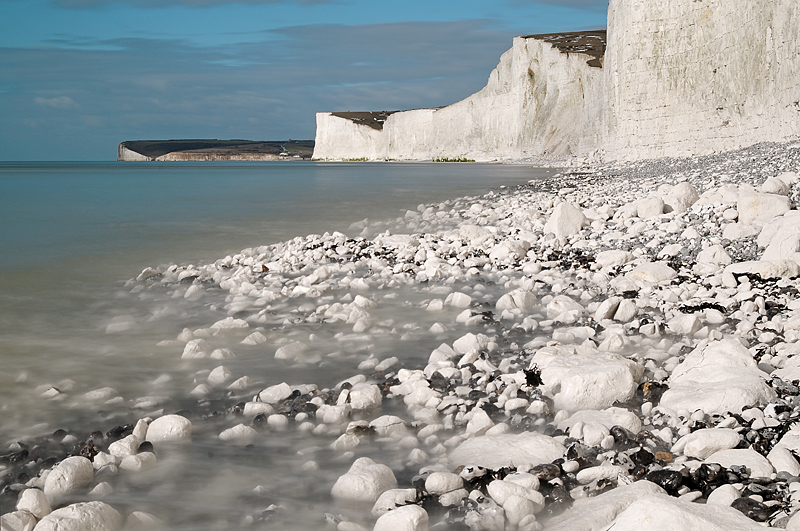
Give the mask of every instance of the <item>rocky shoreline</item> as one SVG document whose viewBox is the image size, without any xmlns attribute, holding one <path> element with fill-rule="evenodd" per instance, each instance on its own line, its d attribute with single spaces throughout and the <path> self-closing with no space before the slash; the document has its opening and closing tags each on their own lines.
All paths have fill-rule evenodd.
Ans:
<svg viewBox="0 0 800 531">
<path fill-rule="evenodd" d="M 193 382 L 179 408 L 145 396 L 132 401 L 134 411 L 149 412 L 119 426 L 72 427 L 47 437 L 18 440 L 0 451 L 0 481 L 3 530 L 172 528 L 180 519 L 174 515 L 148 513 L 114 495 L 117 485 L 134 477 L 154 479 L 168 457 L 211 439 L 254 452 L 292 436 L 304 464 L 292 473 L 320 483 L 320 470 L 332 465 L 338 479 L 316 486 L 330 495 L 330 511 L 316 516 L 338 530 L 526 530 L 759 529 L 765 526 L 800 530 L 800 426 L 800 300 L 800 223 L 800 144 L 764 144 L 720 155 L 586 168 L 520 187 L 421 207 L 391 221 L 353 224 L 360 237 L 325 233 L 246 250 L 210 264 L 149 268 L 126 285 L 132 296 L 167 296 L 200 304 L 216 293 L 226 317 L 162 340 L 161 347 L 184 360 Z M 228 369 L 238 352 L 265 348 L 285 366 L 334 363 L 330 350 L 354 365 L 352 376 L 327 389 L 314 382 L 288 383 Z M 271 493 L 269 506 L 257 497 L 265 486 L 251 485 L 252 498 L 227 520 L 228 528 L 290 528 L 298 509 Z M 402 354 L 418 337 L 435 338 L 440 345 L 420 358 Z M 87 403 L 108 405 L 118 393 L 101 387 L 81 398 Z M 394 343 L 397 356 L 377 356 L 373 345 L 380 342 Z"/>
</svg>

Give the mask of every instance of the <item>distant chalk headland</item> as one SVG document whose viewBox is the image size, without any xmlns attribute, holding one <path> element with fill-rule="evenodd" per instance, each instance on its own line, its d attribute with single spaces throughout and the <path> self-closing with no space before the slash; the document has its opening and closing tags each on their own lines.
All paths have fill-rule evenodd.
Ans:
<svg viewBox="0 0 800 531">
<path fill-rule="evenodd" d="M 263 161 L 286 160 L 307 160 L 311 158 L 314 147 L 314 140 L 261 141 L 202 139 L 185 139 L 181 140 L 149 140 L 127 141 L 119 143 L 117 161 Z"/>
</svg>

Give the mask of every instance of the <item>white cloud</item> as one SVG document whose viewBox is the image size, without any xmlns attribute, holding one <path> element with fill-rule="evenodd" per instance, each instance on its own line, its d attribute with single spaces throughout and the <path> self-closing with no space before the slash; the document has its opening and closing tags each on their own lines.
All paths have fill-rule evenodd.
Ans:
<svg viewBox="0 0 800 531">
<path fill-rule="evenodd" d="M 61 96 L 53 98 L 46 98 L 38 97 L 33 100 L 38 105 L 59 109 L 79 108 L 80 107 L 71 97 L 65 96 Z"/>
</svg>

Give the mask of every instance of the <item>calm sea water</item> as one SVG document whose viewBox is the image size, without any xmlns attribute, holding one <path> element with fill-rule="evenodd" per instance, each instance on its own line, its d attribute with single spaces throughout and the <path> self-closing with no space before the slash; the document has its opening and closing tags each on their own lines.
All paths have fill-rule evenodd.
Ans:
<svg viewBox="0 0 800 531">
<path fill-rule="evenodd" d="M 41 436 L 61 427 L 77 435 L 130 422 L 154 410 L 175 411 L 192 405 L 187 393 L 198 378 L 175 353 L 154 347 L 161 340 L 174 339 L 183 328 L 208 326 L 207 301 L 195 305 L 182 299 L 135 299 L 123 285 L 146 267 L 164 264 L 209 262 L 249 247 L 267 244 L 302 235 L 338 230 L 354 236 L 361 230 L 349 228 L 352 222 L 398 217 L 419 205 L 467 195 L 478 195 L 500 185 L 511 186 L 552 174 L 549 170 L 524 166 L 464 164 L 275 163 L 0 163 L 0 454 L 12 442 L 26 436 Z M 223 449 L 198 443 L 181 455 L 166 456 L 157 473 L 140 483 L 121 484 L 109 501 L 121 507 L 149 509 L 159 515 L 179 512 L 184 517 L 168 519 L 172 528 L 226 528 L 241 502 L 241 484 L 270 484 L 300 505 L 312 499 L 325 498 L 341 465 L 332 465 L 312 479 L 298 475 L 292 446 L 276 445 L 259 457 L 262 469 L 234 453 L 211 461 L 207 456 L 225 454 Z M 292 368 L 259 358 L 246 356 L 226 364 L 240 374 L 270 374 L 265 380 L 328 385 L 353 374 L 353 365 Z M 81 404 L 84 392 L 110 386 L 120 394 L 115 408 Z M 107 326 L 116 319 L 140 323 L 123 334 L 107 334 Z M 138 409 L 136 399 L 150 396 L 158 405 Z M 54 399 L 41 396 L 54 386 L 62 393 Z M 296 528 L 308 528 L 301 518 Z M 186 492 L 187 481 L 195 490 Z M 311 521 L 320 514 L 316 507 Z"/>
</svg>

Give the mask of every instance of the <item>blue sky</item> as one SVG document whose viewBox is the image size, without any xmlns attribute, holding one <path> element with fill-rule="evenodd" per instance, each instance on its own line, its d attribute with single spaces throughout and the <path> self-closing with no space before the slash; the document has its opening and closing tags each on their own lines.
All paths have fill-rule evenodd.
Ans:
<svg viewBox="0 0 800 531">
<path fill-rule="evenodd" d="M 238 138 L 260 140 L 313 139 L 316 111 L 391 110 L 447 105 L 478 91 L 515 35 L 605 27 L 607 0 L 392 0 L 0 0 L 0 160 L 114 160 L 118 143 L 124 140 L 184 138 Z"/>
</svg>

